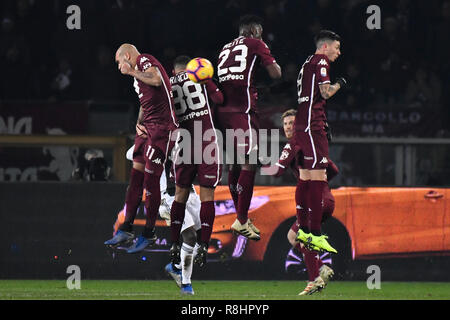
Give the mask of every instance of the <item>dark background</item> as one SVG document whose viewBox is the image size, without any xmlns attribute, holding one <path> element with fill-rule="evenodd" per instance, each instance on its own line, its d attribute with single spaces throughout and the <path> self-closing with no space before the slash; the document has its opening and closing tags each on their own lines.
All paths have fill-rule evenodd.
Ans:
<svg viewBox="0 0 450 320">
<path fill-rule="evenodd" d="M 382 1 L 349 0 L 345 1 L 317 0 L 298 1 L 294 0 L 270 1 L 228 0 L 221 1 L 203 0 L 186 1 L 122 0 L 69 1 L 63 0 L 5 0 L 0 4 L 1 34 L 0 67 L 2 71 L 0 90 L 1 100 L 18 99 L 22 100 L 41 99 L 52 101 L 102 99 L 137 103 L 134 91 L 130 89 L 131 79 L 119 75 L 114 62 L 114 53 L 120 44 L 126 42 L 135 44 L 140 51 L 151 54 L 161 61 L 170 75 L 172 61 L 177 55 L 204 56 L 216 64 L 220 48 L 238 35 L 237 23 L 241 15 L 249 13 L 260 15 L 264 20 L 264 38 L 283 70 L 283 83 L 273 88 L 260 91 L 260 109 L 275 101 L 285 109 L 296 105 L 296 77 L 306 57 L 314 52 L 313 37 L 321 28 L 335 30 L 342 38 L 342 56 L 332 67 L 332 76 L 346 76 L 351 89 L 347 94 L 338 94 L 332 101 L 361 109 L 377 108 L 381 105 L 408 108 L 426 107 L 441 112 L 447 120 L 449 115 L 450 51 L 448 36 L 450 28 L 450 0 L 416 1 L 412 0 Z M 369 16 L 365 11 L 372 3 L 381 7 L 381 30 L 368 30 L 365 23 Z M 81 7 L 81 30 L 68 30 L 66 8 L 73 3 Z M 444 124 L 440 135 L 448 136 L 448 125 Z M 60 82 L 64 75 L 67 85 Z"/>
</svg>

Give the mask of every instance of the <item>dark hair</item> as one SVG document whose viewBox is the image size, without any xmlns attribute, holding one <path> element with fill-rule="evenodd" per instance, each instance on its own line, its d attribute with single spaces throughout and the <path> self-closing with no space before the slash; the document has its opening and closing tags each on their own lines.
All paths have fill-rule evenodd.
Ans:
<svg viewBox="0 0 450 320">
<path fill-rule="evenodd" d="M 173 63 L 173 64 L 174 67 L 179 66 L 183 66 L 184 68 L 191 59 L 190 57 L 185 55 L 181 55 L 181 56 L 176 57 Z"/>
<path fill-rule="evenodd" d="M 240 29 L 246 26 L 257 25 L 262 25 L 263 23 L 263 19 L 258 16 L 250 14 L 240 17 L 239 24 L 239 29 Z"/>
<path fill-rule="evenodd" d="M 322 30 L 315 36 L 314 40 L 316 45 L 316 47 L 319 42 L 324 40 L 337 41 L 341 41 L 341 37 L 339 35 L 332 31 L 328 30 Z"/>
</svg>

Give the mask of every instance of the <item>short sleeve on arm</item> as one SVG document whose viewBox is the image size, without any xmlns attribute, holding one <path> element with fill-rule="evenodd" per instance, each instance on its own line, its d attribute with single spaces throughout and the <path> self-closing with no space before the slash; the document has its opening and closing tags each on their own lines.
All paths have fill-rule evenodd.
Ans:
<svg viewBox="0 0 450 320">
<path fill-rule="evenodd" d="M 325 59 L 321 59 L 318 63 L 317 65 L 316 74 L 317 81 L 319 85 L 322 84 L 330 83 L 329 68 L 329 62 Z"/>
</svg>

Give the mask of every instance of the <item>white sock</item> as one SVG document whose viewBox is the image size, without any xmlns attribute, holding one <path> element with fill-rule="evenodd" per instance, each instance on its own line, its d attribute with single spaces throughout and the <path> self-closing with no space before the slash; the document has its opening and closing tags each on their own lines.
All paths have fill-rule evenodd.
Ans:
<svg viewBox="0 0 450 320">
<path fill-rule="evenodd" d="M 185 243 L 183 243 L 181 249 L 180 258 L 181 258 L 182 280 L 182 284 L 190 284 L 191 282 L 191 277 L 193 269 L 193 253 L 194 249 L 192 246 L 188 245 Z"/>
<path fill-rule="evenodd" d="M 194 259 L 197 254 L 199 247 L 200 249 L 200 244 L 198 243 L 196 243 L 193 250 L 193 257 Z"/>
</svg>

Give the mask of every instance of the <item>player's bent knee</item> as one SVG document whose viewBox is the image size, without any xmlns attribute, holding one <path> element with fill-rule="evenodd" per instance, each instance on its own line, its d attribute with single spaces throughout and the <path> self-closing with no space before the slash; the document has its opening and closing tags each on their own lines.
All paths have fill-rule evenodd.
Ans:
<svg viewBox="0 0 450 320">
<path fill-rule="evenodd" d="M 133 165 L 133 169 L 138 170 L 136 171 L 144 172 L 145 170 L 145 165 L 144 163 L 136 162 L 134 160 Z"/>
<path fill-rule="evenodd" d="M 289 242 L 292 246 L 295 246 L 296 244 L 296 233 L 291 229 L 289 229 L 287 236 L 287 238 Z"/>
<path fill-rule="evenodd" d="M 200 201 L 203 202 L 214 201 L 214 195 L 215 189 L 214 187 L 200 186 Z"/>
<path fill-rule="evenodd" d="M 177 185 L 176 184 L 175 197 L 175 201 L 179 203 L 186 203 L 189 197 L 190 189 L 188 188 L 181 187 Z"/>
<path fill-rule="evenodd" d="M 183 242 L 193 247 L 194 246 L 195 246 L 197 235 L 196 230 L 195 232 L 194 228 L 190 227 L 183 231 L 182 234 Z"/>
</svg>

